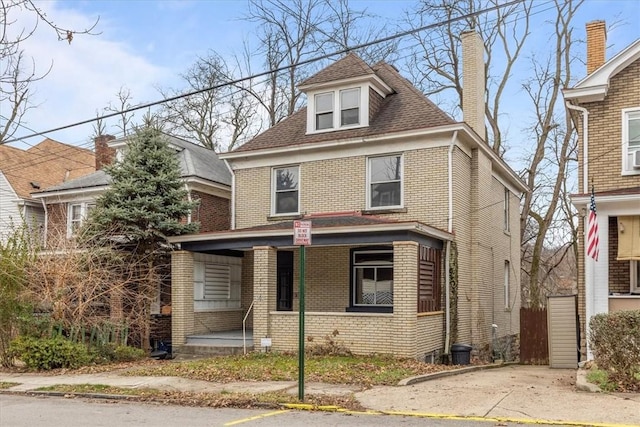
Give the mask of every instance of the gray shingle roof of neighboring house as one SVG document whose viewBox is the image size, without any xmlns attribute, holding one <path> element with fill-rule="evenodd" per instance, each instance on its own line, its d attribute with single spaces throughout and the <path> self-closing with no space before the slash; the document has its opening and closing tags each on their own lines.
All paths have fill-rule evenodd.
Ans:
<svg viewBox="0 0 640 427">
<path fill-rule="evenodd" d="M 370 67 L 355 55 L 350 54 L 303 82 L 305 86 L 319 84 L 354 77 L 366 76 L 373 73 L 394 91 L 383 99 L 378 111 L 370 120 L 369 126 L 359 128 L 312 134 L 306 133 L 307 107 L 302 108 L 292 115 L 236 149 L 232 152 L 240 152 L 307 144 L 370 136 L 442 126 L 458 123 L 439 108 L 407 80 L 391 65 L 381 62 Z"/>
<path fill-rule="evenodd" d="M 231 174 L 223 161 L 219 159 L 217 155 L 214 151 L 176 137 L 164 134 L 169 144 L 177 150 L 176 155 L 179 161 L 182 178 L 198 178 L 220 184 L 230 186 L 231 184 Z M 85 189 L 106 186 L 110 184 L 111 180 L 110 176 L 103 170 L 99 170 L 94 173 L 47 188 L 33 194 Z M 120 139 L 113 142 L 123 141 L 125 139 Z"/>
</svg>

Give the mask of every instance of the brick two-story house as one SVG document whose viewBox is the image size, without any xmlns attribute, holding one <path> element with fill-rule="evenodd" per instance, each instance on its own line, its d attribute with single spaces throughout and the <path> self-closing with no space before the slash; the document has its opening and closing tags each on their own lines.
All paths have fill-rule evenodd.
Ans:
<svg viewBox="0 0 640 427">
<path fill-rule="evenodd" d="M 298 343 L 300 248 L 293 243 L 293 220 L 304 219 L 312 222 L 311 243 L 305 250 L 305 336 L 319 340 L 337 330 L 337 339 L 356 354 L 385 353 L 431 360 L 447 351 L 454 342 L 470 343 L 478 350 L 491 351 L 492 336 L 506 342 L 519 333 L 520 284 L 519 198 L 526 186 L 484 140 L 484 68 L 482 40 L 472 31 L 463 36 L 465 59 L 465 122 L 456 122 L 425 97 L 391 65 L 383 62 L 371 66 L 350 53 L 300 84 L 309 105 L 230 153 L 221 154 L 233 170 L 232 231 L 172 237 L 171 241 L 180 244 L 182 250 L 173 253 L 173 346 L 177 352 L 185 351 L 189 336 L 206 332 L 239 329 L 245 317 L 256 344 L 269 343 L 274 350 L 296 350 Z"/>
<path fill-rule="evenodd" d="M 33 193 L 32 197 L 46 207 L 45 223 L 46 249 L 55 250 L 73 237 L 75 232 L 85 220 L 88 212 L 95 204 L 96 198 L 110 186 L 110 176 L 102 169 L 123 154 L 127 143 L 127 138 L 116 139 L 108 135 L 95 138 L 95 164 L 93 173 L 46 188 Z M 190 200 L 197 201 L 197 206 L 184 220 L 188 222 L 199 222 L 201 232 L 229 230 L 230 224 L 231 173 L 214 151 L 173 136 L 164 135 L 179 161 L 182 178 Z M 160 284 L 158 297 L 151 310 L 155 317 L 154 322 L 157 330 L 156 339 L 169 340 L 171 335 L 171 283 Z"/>
<path fill-rule="evenodd" d="M 587 23 L 587 76 L 570 88 L 563 90 L 568 108 L 579 135 L 579 193 L 572 196 L 572 202 L 584 218 L 579 225 L 578 289 L 581 336 L 586 337 L 589 319 L 596 314 L 626 309 L 640 309 L 640 40 L 635 41 L 609 60 L 605 60 L 606 42 L 606 28 L 603 20 Z M 596 205 L 599 245 L 597 260 L 587 254 L 586 245 L 589 241 L 586 235 L 592 189 Z M 585 340 L 581 344 L 583 356 L 590 357 Z"/>
</svg>

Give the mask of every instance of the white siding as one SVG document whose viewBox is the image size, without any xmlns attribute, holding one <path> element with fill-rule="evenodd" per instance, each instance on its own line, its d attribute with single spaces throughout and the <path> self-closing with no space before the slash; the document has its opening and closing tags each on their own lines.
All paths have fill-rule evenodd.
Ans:
<svg viewBox="0 0 640 427">
<path fill-rule="evenodd" d="M 0 239 L 5 239 L 7 235 L 11 233 L 15 225 L 21 223 L 22 221 L 18 204 L 18 197 L 17 195 L 7 180 L 3 173 L 0 173 Z"/>
</svg>

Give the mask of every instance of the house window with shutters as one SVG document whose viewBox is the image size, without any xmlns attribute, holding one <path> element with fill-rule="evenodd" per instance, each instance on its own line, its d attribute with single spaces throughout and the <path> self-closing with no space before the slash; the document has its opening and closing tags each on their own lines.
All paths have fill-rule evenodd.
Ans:
<svg viewBox="0 0 640 427">
<path fill-rule="evenodd" d="M 239 264 L 225 263 L 224 257 L 217 257 L 221 259 L 216 262 L 200 261 L 194 261 L 194 310 L 199 311 L 207 311 L 219 309 L 227 309 L 240 308 L 240 280 L 241 272 Z"/>
<path fill-rule="evenodd" d="M 441 276 L 440 272 L 441 266 L 441 251 L 433 248 L 420 245 L 419 254 L 419 272 L 418 295 L 418 313 L 432 312 L 441 310 Z"/>
</svg>

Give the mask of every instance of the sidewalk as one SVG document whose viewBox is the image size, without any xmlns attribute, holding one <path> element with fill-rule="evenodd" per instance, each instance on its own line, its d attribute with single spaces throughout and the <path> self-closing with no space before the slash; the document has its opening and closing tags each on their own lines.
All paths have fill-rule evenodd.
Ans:
<svg viewBox="0 0 640 427">
<path fill-rule="evenodd" d="M 408 415 L 435 417 L 478 417 L 499 422 L 518 422 L 532 424 L 547 421 L 561 424 L 611 426 L 640 426 L 640 394 L 610 394 L 582 391 L 577 388 L 587 387 L 581 371 L 563 369 L 559 370 L 543 366 L 508 365 L 492 369 L 463 368 L 457 375 L 444 375 L 440 374 L 409 379 L 399 386 L 380 386 L 360 392 L 358 387 L 315 383 L 305 383 L 305 393 L 311 394 L 348 395 L 352 393 L 363 406 L 375 411 Z M 282 391 L 297 394 L 297 382 L 239 382 L 222 384 L 174 377 L 126 377 L 112 373 L 50 376 L 46 375 L 0 373 L 0 382 L 14 382 L 20 384 L 3 391 L 14 392 L 27 392 L 42 387 L 60 384 L 101 384 L 129 388 L 150 388 L 166 390 L 201 392 L 245 392 L 256 393 Z"/>
</svg>

